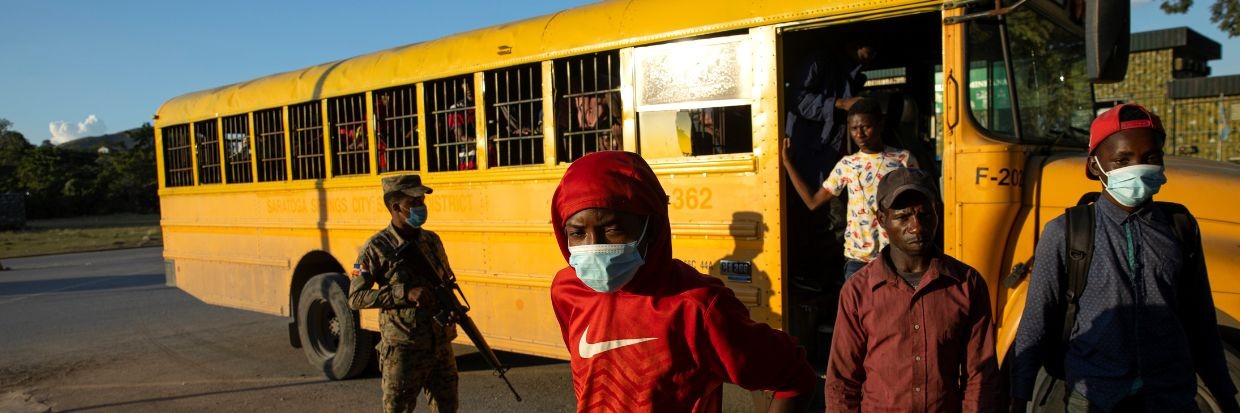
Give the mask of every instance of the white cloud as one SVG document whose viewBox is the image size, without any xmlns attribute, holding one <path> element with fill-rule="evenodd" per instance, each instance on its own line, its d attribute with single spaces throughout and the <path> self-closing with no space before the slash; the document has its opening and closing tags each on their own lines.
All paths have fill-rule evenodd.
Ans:
<svg viewBox="0 0 1240 413">
<path fill-rule="evenodd" d="M 107 129 L 105 123 L 97 118 L 95 114 L 90 114 L 84 121 L 73 124 L 63 121 L 55 121 L 49 123 L 49 129 L 51 133 L 51 143 L 58 145 L 73 140 L 84 137 L 100 135 L 106 133 Z"/>
</svg>

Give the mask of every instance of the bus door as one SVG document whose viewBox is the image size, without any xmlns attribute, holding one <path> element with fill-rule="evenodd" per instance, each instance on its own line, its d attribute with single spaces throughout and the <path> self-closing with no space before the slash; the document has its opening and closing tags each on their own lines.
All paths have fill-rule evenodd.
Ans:
<svg viewBox="0 0 1240 413">
<path fill-rule="evenodd" d="M 794 164 L 804 180 L 817 191 L 840 158 L 857 150 L 856 144 L 846 135 L 846 111 L 835 110 L 831 125 L 820 115 L 816 119 L 811 110 L 816 94 L 839 93 L 845 87 L 849 95 L 874 99 L 882 106 L 885 115 L 883 139 L 887 146 L 909 150 L 922 167 L 938 174 L 937 140 L 942 134 L 940 125 L 941 99 L 936 98 L 935 74 L 942 57 L 941 16 L 937 13 L 923 13 L 848 24 L 786 27 L 780 37 L 783 118 L 781 133 L 791 139 Z M 811 212 L 802 201 L 790 182 L 784 179 L 784 221 L 787 328 L 808 349 L 812 364 L 821 369 L 825 366 L 833 327 L 839 291 L 843 283 L 844 249 L 847 198 L 845 194 Z M 859 67 L 855 50 L 864 47 L 869 48 L 870 62 Z"/>
</svg>

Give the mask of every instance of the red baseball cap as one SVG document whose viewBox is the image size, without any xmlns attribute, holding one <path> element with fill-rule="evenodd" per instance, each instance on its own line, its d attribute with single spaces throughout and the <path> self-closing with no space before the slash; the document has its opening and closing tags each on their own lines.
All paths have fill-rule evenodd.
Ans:
<svg viewBox="0 0 1240 413">
<path fill-rule="evenodd" d="M 1099 115 L 1093 122 L 1090 129 L 1090 136 L 1088 150 L 1088 154 L 1092 155 L 1096 148 L 1107 138 L 1123 130 L 1143 128 L 1151 129 L 1157 132 L 1160 142 L 1165 138 L 1165 131 L 1159 117 L 1140 105 L 1131 103 L 1126 103 L 1114 107 Z M 1130 113 L 1134 110 L 1139 111 L 1140 116 L 1127 120 L 1121 120 L 1121 113 L 1126 112 Z M 1091 179 L 1098 179 L 1089 170 L 1087 162 L 1086 175 Z"/>
</svg>

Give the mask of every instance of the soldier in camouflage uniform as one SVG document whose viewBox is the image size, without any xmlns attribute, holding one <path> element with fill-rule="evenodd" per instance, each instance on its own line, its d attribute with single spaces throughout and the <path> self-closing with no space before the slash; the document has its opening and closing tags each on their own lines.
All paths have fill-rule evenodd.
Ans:
<svg viewBox="0 0 1240 413">
<path fill-rule="evenodd" d="M 426 218 L 425 196 L 433 190 L 423 185 L 418 175 L 401 175 L 382 179 L 384 202 L 392 218 L 391 224 L 371 237 L 362 248 L 352 273 L 348 297 L 351 309 L 380 308 L 380 325 L 382 340 L 377 347 L 382 375 L 384 412 L 412 412 L 415 408 L 418 394 L 423 388 L 427 392 L 431 410 L 437 412 L 456 412 L 458 405 L 458 380 L 456 363 L 450 343 L 456 336 L 455 325 L 440 326 L 432 318 L 437 309 L 428 276 L 444 280 L 452 275 L 443 245 L 435 233 L 421 228 Z"/>
</svg>

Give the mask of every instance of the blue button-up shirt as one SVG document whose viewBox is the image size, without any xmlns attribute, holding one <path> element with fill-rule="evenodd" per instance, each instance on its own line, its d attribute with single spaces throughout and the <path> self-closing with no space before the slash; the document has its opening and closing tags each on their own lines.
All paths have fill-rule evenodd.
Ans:
<svg viewBox="0 0 1240 413">
<path fill-rule="evenodd" d="M 1093 257 L 1064 359 L 1065 378 L 1073 390 L 1085 396 L 1091 403 L 1108 410 L 1125 397 L 1141 392 L 1148 411 L 1180 411 L 1195 402 L 1197 372 L 1215 397 L 1232 397 L 1237 392 L 1227 373 L 1205 266 L 1194 274 L 1179 274 L 1184 258 L 1173 231 L 1172 217 L 1150 204 L 1129 214 L 1103 196 L 1095 204 L 1095 224 Z M 1061 331 L 1047 331 L 1047 318 L 1063 317 L 1063 295 L 1059 280 L 1066 280 L 1066 217 L 1059 216 L 1047 224 L 1038 243 L 1023 316 L 1013 346 L 1012 397 L 1031 401 L 1034 383 L 1045 352 L 1059 340 Z"/>
</svg>

